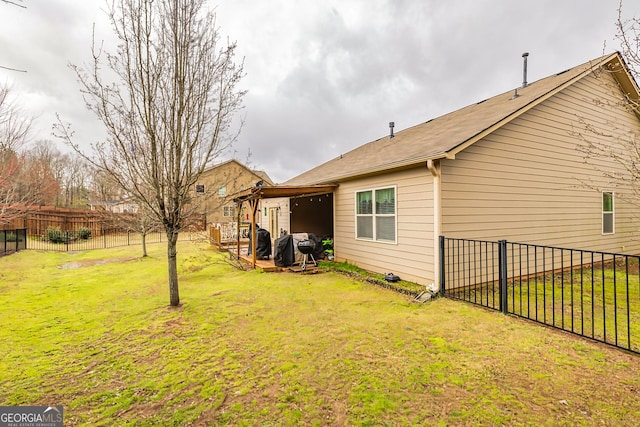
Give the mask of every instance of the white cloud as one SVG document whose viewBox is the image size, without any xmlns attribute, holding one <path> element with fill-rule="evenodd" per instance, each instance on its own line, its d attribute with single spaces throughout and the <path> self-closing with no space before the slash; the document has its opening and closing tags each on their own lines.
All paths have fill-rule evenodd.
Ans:
<svg viewBox="0 0 640 427">
<path fill-rule="evenodd" d="M 246 76 L 241 85 L 250 91 L 245 100 L 246 123 L 235 149 L 241 161 L 250 149 L 252 166 L 266 170 L 275 181 L 283 181 L 340 154 L 388 133 L 388 121 L 395 121 L 397 131 L 521 85 L 522 52 L 529 51 L 529 82 L 602 55 L 604 41 L 608 39 L 607 53 L 615 49 L 613 41 L 618 0 L 578 0 L 522 2 L 502 0 L 371 0 L 295 0 L 220 0 L 216 8 L 221 35 L 238 41 L 238 53 L 245 58 Z M 57 111 L 73 124 L 81 141 L 88 143 L 103 136 L 100 124 L 84 106 L 76 78 L 67 63 L 83 64 L 89 59 L 93 21 L 97 23 L 97 34 L 113 47 L 101 1 L 48 0 L 28 2 L 27 10 L 0 4 L 0 64 L 29 70 L 24 74 L 0 70 L 0 80 L 14 81 L 25 108 L 38 117 L 38 139 L 50 138 L 49 130 Z M 640 0 L 625 1 L 624 8 L 630 15 L 640 7 Z"/>
</svg>

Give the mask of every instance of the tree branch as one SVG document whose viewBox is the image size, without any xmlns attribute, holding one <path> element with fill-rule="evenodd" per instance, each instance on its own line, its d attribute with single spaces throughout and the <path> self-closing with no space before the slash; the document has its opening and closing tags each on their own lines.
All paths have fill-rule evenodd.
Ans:
<svg viewBox="0 0 640 427">
<path fill-rule="evenodd" d="M 15 6 L 26 9 L 27 7 L 27 6 L 20 4 L 17 3 L 13 1 L 9 0 L 0 0 L 1 1 L 7 4 Z M 22 3 L 22 0 L 18 0 L 21 1 Z"/>
<path fill-rule="evenodd" d="M 0 68 L 5 69 L 11 71 L 26 73 L 27 72 L 26 70 L 22 70 L 13 68 L 0 65 Z"/>
</svg>

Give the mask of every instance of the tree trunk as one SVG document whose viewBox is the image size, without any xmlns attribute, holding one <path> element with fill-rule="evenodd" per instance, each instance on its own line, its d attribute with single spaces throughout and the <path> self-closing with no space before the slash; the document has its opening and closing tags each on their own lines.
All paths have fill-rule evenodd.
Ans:
<svg viewBox="0 0 640 427">
<path fill-rule="evenodd" d="M 167 231 L 167 235 L 168 241 L 167 245 L 168 265 L 169 286 L 170 294 L 170 305 L 175 307 L 179 305 L 180 301 L 178 284 L 177 263 L 177 248 L 178 232 L 171 231 Z"/>
<path fill-rule="evenodd" d="M 142 248 L 143 254 L 142 256 L 143 258 L 148 256 L 147 252 L 146 241 L 146 237 L 147 233 L 146 232 L 142 232 L 141 234 L 142 242 Z"/>
<path fill-rule="evenodd" d="M 233 62 L 237 44 L 219 36 L 214 13 L 203 0 L 119 0 L 108 3 L 106 12 L 118 42 L 112 52 L 103 51 L 99 43 L 91 45 L 93 59 L 86 70 L 71 65 L 81 83 L 87 106 L 105 126 L 107 134 L 104 144 L 93 144 L 91 154 L 83 154 L 79 144 L 73 142 L 69 125 L 58 119 L 55 132 L 102 174 L 132 197 L 150 218 L 152 225 L 162 227 L 168 239 L 167 248 L 168 274 L 171 306 L 179 306 L 177 255 L 178 232 L 200 209 L 194 201 L 194 185 L 201 182 L 200 177 L 221 153 L 237 139 L 241 124 L 234 120 L 233 114 L 241 109 L 244 92 L 236 87 L 244 74 L 242 61 L 238 66 Z M 69 178 L 68 192 L 78 191 L 74 183 L 84 175 L 78 173 Z"/>
</svg>

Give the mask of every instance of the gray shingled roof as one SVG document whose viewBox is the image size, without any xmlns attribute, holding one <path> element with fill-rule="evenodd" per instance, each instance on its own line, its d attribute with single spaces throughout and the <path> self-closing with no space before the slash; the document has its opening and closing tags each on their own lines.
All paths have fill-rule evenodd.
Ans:
<svg viewBox="0 0 640 427">
<path fill-rule="evenodd" d="M 518 88 L 518 97 L 514 97 L 514 90 L 509 91 L 396 133 L 394 138 L 384 137 L 368 143 L 299 175 L 284 183 L 288 185 L 305 185 L 335 183 L 351 178 L 372 174 L 422 163 L 430 159 L 452 157 L 459 151 L 576 81 L 587 75 L 594 69 L 610 62 L 618 69 L 623 62 L 618 53 L 612 53 L 529 84 L 526 88 Z"/>
</svg>

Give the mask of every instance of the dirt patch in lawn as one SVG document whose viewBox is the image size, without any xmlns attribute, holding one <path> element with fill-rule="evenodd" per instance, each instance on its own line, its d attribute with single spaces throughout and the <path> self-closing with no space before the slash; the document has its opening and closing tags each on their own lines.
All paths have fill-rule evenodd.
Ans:
<svg viewBox="0 0 640 427">
<path fill-rule="evenodd" d="M 73 269 L 93 266 L 106 264 L 111 263 L 115 263 L 126 262 L 139 259 L 135 257 L 121 257 L 119 258 L 95 259 L 70 262 L 59 266 L 60 269 Z"/>
</svg>

